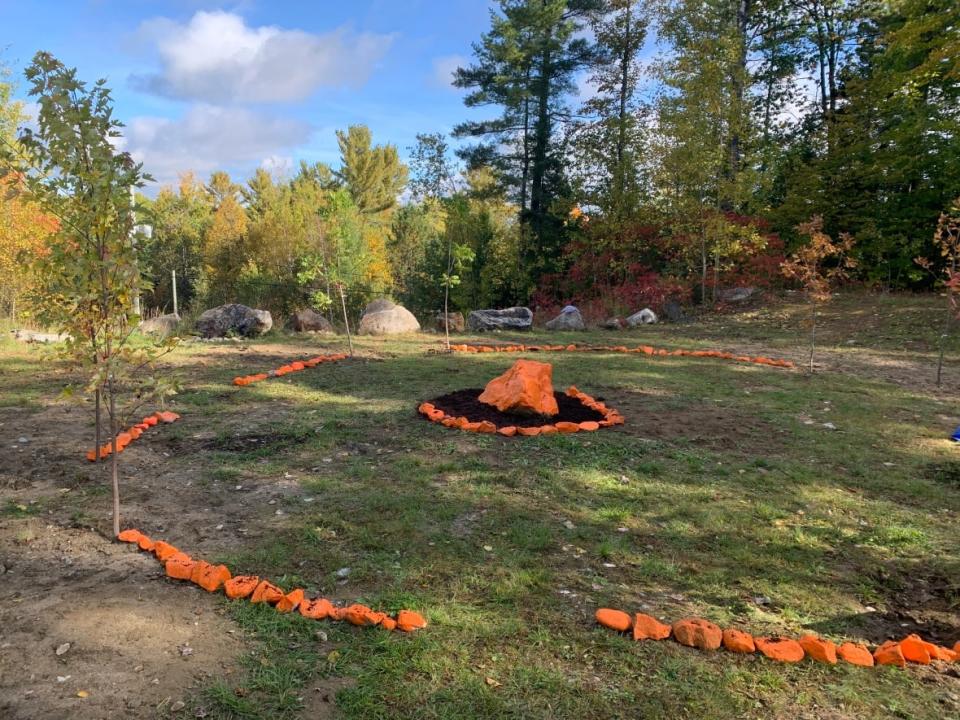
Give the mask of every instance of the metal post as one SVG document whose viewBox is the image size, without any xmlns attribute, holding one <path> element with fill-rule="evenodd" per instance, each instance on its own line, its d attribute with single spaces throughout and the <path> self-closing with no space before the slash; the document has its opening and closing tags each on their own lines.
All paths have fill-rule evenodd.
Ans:
<svg viewBox="0 0 960 720">
<path fill-rule="evenodd" d="M 176 273 L 175 268 L 172 272 L 172 286 L 173 308 L 174 315 L 179 316 L 178 309 L 177 294 Z"/>
<path fill-rule="evenodd" d="M 130 187 L 130 210 L 131 214 L 130 237 L 131 242 L 134 252 L 134 257 L 136 261 L 136 221 L 134 207 L 135 209 L 135 188 L 132 184 Z M 133 306 L 134 314 L 139 318 L 141 314 L 139 278 L 139 272 L 138 270 L 133 291 Z"/>
</svg>

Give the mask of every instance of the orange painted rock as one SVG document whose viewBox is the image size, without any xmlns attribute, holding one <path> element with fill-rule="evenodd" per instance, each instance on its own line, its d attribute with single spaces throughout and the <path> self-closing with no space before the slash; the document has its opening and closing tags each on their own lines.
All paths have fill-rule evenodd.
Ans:
<svg viewBox="0 0 960 720">
<path fill-rule="evenodd" d="M 231 578 L 231 574 L 225 565 L 219 565 L 215 566 L 203 561 L 196 562 L 192 571 L 190 580 L 209 592 L 216 592 L 225 582 Z"/>
<path fill-rule="evenodd" d="M 758 650 L 768 658 L 781 662 L 793 663 L 801 661 L 805 654 L 802 646 L 796 641 L 789 638 L 781 637 L 762 637 L 760 638 L 755 638 L 755 643 Z"/>
<path fill-rule="evenodd" d="M 133 440 L 137 440 L 141 436 L 143 431 L 135 426 L 128 428 L 127 433 L 129 433 Z"/>
<path fill-rule="evenodd" d="M 756 646 L 753 637 L 747 633 L 733 628 L 723 629 L 722 638 L 723 647 L 732 652 L 746 654 L 752 653 L 756 651 Z"/>
<path fill-rule="evenodd" d="M 190 580 L 195 563 L 187 554 L 181 552 L 177 552 L 170 557 L 165 563 L 165 569 L 167 576 L 175 579 Z"/>
<path fill-rule="evenodd" d="M 326 598 L 317 598 L 313 600 L 305 600 L 301 601 L 298 607 L 300 614 L 305 617 L 311 619 L 324 619 L 330 616 L 335 607 Z"/>
<path fill-rule="evenodd" d="M 492 434 L 496 433 L 497 429 L 496 425 L 489 421 L 482 421 L 477 424 L 476 432 L 484 434 Z"/>
<path fill-rule="evenodd" d="M 157 417 L 153 415 L 142 418 L 142 423 L 151 427 L 157 425 L 159 421 Z"/>
<path fill-rule="evenodd" d="M 543 435 L 558 434 L 558 430 L 555 425 L 551 424 L 547 425 L 540 426 L 540 434 Z"/>
<path fill-rule="evenodd" d="M 516 435 L 518 431 L 518 428 L 514 426 L 507 426 L 498 429 L 497 433 L 506 437 L 512 437 Z"/>
<path fill-rule="evenodd" d="M 550 364 L 527 360 L 518 360 L 507 372 L 489 382 L 478 399 L 482 402 L 495 407 L 502 412 L 511 412 L 524 414 L 552 416 L 557 414 L 559 410 L 553 391 L 552 380 L 552 368 Z"/>
<path fill-rule="evenodd" d="M 598 430 L 600 426 L 598 422 L 592 421 L 584 421 L 579 423 L 580 430 L 585 431 L 594 431 Z"/>
<path fill-rule="evenodd" d="M 960 660 L 960 656 L 955 652 L 943 646 L 934 646 L 934 654 L 933 658 L 945 662 L 951 663 Z"/>
<path fill-rule="evenodd" d="M 150 552 L 154 549 L 155 543 L 148 537 L 142 534 L 138 541 L 138 545 L 139 549 Z"/>
<path fill-rule="evenodd" d="M 118 448 L 122 449 L 127 447 L 133 440 L 133 438 L 131 434 L 127 432 L 120 432 L 116 437 L 116 444 Z"/>
<path fill-rule="evenodd" d="M 559 433 L 565 434 L 569 434 L 578 432 L 581 429 L 578 423 L 569 422 L 561 421 L 554 424 Z"/>
<path fill-rule="evenodd" d="M 837 652 L 836 645 L 832 642 L 828 640 L 823 640 L 811 635 L 804 635 L 798 642 L 806 654 L 817 661 L 828 664 L 837 664 Z"/>
<path fill-rule="evenodd" d="M 874 657 L 864 645 L 847 642 L 840 645 L 837 651 L 838 657 L 848 663 L 864 667 L 874 667 Z"/>
<path fill-rule="evenodd" d="M 625 632 L 631 629 L 632 620 L 629 614 L 619 610 L 607 608 L 601 608 L 596 611 L 595 616 L 597 622 L 607 628 L 620 632 Z"/>
<path fill-rule="evenodd" d="M 517 430 L 520 435 L 525 436 L 535 436 L 541 434 L 541 427 L 518 427 Z"/>
<path fill-rule="evenodd" d="M 160 411 L 154 414 L 160 422 L 167 423 L 173 423 L 181 417 L 179 415 L 173 412 L 169 411 Z"/>
<path fill-rule="evenodd" d="M 292 612 L 293 610 L 297 608 L 304 599 L 304 591 L 301 589 L 295 589 L 285 595 L 277 602 L 276 607 L 277 611 L 284 613 Z"/>
<path fill-rule="evenodd" d="M 373 611 L 367 606 L 360 604 L 353 604 L 343 609 L 342 615 L 344 619 L 352 625 L 363 626 L 376 624 L 373 620 Z"/>
<path fill-rule="evenodd" d="M 391 631 L 397 629 L 397 622 L 392 617 L 386 616 L 380 621 L 380 626 L 386 629 Z"/>
<path fill-rule="evenodd" d="M 905 660 L 919 664 L 928 665 L 936 653 L 934 645 L 925 641 L 916 634 L 909 635 L 900 642 L 900 648 Z"/>
<path fill-rule="evenodd" d="M 153 551 L 156 557 L 160 562 L 164 562 L 174 555 L 179 552 L 177 548 L 164 541 L 156 541 L 154 544 Z"/>
<path fill-rule="evenodd" d="M 657 640 L 664 640 L 670 637 L 672 630 L 671 626 L 661 623 L 652 616 L 641 613 L 635 613 L 633 620 L 633 639 L 638 641 L 646 639 Z"/>
<path fill-rule="evenodd" d="M 953 647 L 953 652 L 957 654 L 958 655 L 960 655 L 960 641 L 957 641 Z"/>
<path fill-rule="evenodd" d="M 722 630 L 716 625 L 701 618 L 689 618 L 674 623 L 673 628 L 674 639 L 680 644 L 705 650 L 715 650 L 719 648 L 722 642 Z"/>
<path fill-rule="evenodd" d="M 907 664 L 899 642 L 890 640 L 885 642 L 876 649 L 873 654 L 874 660 L 877 665 L 894 665 L 902 668 Z"/>
<path fill-rule="evenodd" d="M 405 632 L 410 632 L 420 629 L 427 627 L 427 622 L 423 616 L 413 611 L 407 610 L 402 610 L 397 614 L 396 621 L 397 628 Z"/>
<path fill-rule="evenodd" d="M 224 591 L 228 598 L 233 599 L 241 599 L 249 597 L 261 582 L 259 576 L 241 575 L 243 576 L 236 576 L 224 582 Z"/>
<path fill-rule="evenodd" d="M 301 362 L 296 361 L 290 364 L 291 369 L 295 371 L 301 371 L 305 369 L 305 364 Z"/>
<path fill-rule="evenodd" d="M 122 530 L 117 536 L 117 539 L 122 542 L 131 543 L 138 543 L 143 536 L 138 530 L 132 529 Z"/>
<path fill-rule="evenodd" d="M 285 593 L 277 586 L 266 580 L 262 580 L 255 588 L 250 598 L 251 603 L 259 603 L 263 602 L 271 604 L 277 603 L 284 597 Z"/>
</svg>

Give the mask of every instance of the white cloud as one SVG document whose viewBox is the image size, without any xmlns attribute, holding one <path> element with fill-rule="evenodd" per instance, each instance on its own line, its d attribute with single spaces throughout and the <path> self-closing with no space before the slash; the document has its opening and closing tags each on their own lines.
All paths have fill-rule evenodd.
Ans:
<svg viewBox="0 0 960 720">
<path fill-rule="evenodd" d="M 352 32 L 343 27 L 320 35 L 297 30 L 287 30 L 274 26 L 249 27 L 240 15 L 221 11 L 197 12 L 185 25 L 163 17 L 143 23 L 137 35 L 139 40 L 156 46 L 162 66 L 160 73 L 134 76 L 130 79 L 136 88 L 171 98 L 199 100 L 212 103 L 239 102 L 284 102 L 304 99 L 321 87 L 359 87 L 365 82 L 392 42 L 394 36 Z"/>
<path fill-rule="evenodd" d="M 242 109 L 221 108 L 198 103 L 179 119 L 145 116 L 135 117 L 124 130 L 123 148 L 129 151 L 136 161 L 143 162 L 145 171 L 153 175 L 162 184 L 172 183 L 181 172 L 191 170 L 203 178 L 215 169 L 227 169 L 246 173 L 259 164 L 274 169 L 284 152 L 306 143 L 312 134 L 312 129 L 308 124 L 294 120 L 265 116 Z"/>
<path fill-rule="evenodd" d="M 453 80 L 453 73 L 459 67 L 465 67 L 469 64 L 469 60 L 461 55 L 449 55 L 436 58 L 433 61 L 433 80 L 436 84 L 444 87 L 451 88 Z"/>
<path fill-rule="evenodd" d="M 292 175 L 294 160 L 292 156 L 286 155 L 271 154 L 260 162 L 260 167 L 266 170 L 273 176 L 275 180 L 282 180 L 288 178 Z"/>
</svg>

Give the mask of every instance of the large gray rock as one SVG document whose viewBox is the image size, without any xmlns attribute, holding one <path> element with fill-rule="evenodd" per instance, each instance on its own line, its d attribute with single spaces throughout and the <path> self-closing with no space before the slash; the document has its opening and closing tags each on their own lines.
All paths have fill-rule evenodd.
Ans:
<svg viewBox="0 0 960 720">
<path fill-rule="evenodd" d="M 625 322 L 621 319 L 617 317 L 611 317 L 604 321 L 600 326 L 601 328 L 609 330 L 622 330 L 625 326 Z"/>
<path fill-rule="evenodd" d="M 254 309 L 241 304 L 227 304 L 205 311 L 196 322 L 197 330 L 203 338 L 211 338 L 224 337 L 230 334 L 252 337 L 269 331 L 272 327 L 272 317 L 269 311 Z"/>
<path fill-rule="evenodd" d="M 465 327 L 465 320 L 462 312 L 450 312 L 446 314 L 450 332 L 455 332 L 459 333 L 464 331 Z M 446 325 L 443 312 L 438 312 L 435 319 L 435 327 L 438 332 L 446 332 Z"/>
<path fill-rule="evenodd" d="M 467 323 L 469 329 L 475 332 L 480 332 L 494 330 L 513 330 L 526 331 L 532 329 L 533 319 L 533 312 L 527 307 L 512 307 L 504 309 L 488 309 L 472 311 L 468 316 Z"/>
<path fill-rule="evenodd" d="M 288 322 L 289 327 L 296 332 L 320 332 L 329 333 L 335 330 L 327 318 L 309 307 L 298 311 L 292 314 Z"/>
<path fill-rule="evenodd" d="M 546 329 L 553 331 L 582 331 L 587 329 L 579 310 L 571 304 L 563 308 L 559 315 L 545 324 Z"/>
<path fill-rule="evenodd" d="M 48 333 L 22 329 L 10 330 L 15 340 L 28 343 L 40 343 L 44 344 L 61 342 L 69 338 L 69 334 Z"/>
<path fill-rule="evenodd" d="M 654 324 L 658 322 L 658 318 L 654 312 L 648 308 L 646 308 L 626 318 L 627 325 L 631 328 L 635 328 L 641 325 L 648 324 Z"/>
<path fill-rule="evenodd" d="M 415 316 L 406 309 L 385 299 L 374 300 L 366 307 L 358 328 L 358 335 L 383 335 L 416 332 L 420 331 L 420 325 Z"/>
<path fill-rule="evenodd" d="M 139 328 L 142 333 L 158 336 L 162 338 L 171 335 L 176 332 L 177 327 L 180 321 L 180 316 L 176 314 L 170 313 L 147 319 L 141 322 Z"/>
<path fill-rule="evenodd" d="M 753 298 L 757 293 L 756 287 L 735 287 L 721 290 L 719 299 L 725 303 L 740 303 L 745 302 Z"/>
<path fill-rule="evenodd" d="M 674 323 L 684 322 L 686 319 L 682 306 L 679 301 L 672 299 L 666 301 L 663 306 L 663 314 L 669 322 Z"/>
</svg>

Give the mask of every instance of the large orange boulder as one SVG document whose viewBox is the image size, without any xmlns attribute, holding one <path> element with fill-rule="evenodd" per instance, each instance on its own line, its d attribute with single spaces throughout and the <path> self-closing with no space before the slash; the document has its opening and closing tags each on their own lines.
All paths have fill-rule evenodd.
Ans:
<svg viewBox="0 0 960 720">
<path fill-rule="evenodd" d="M 691 618 L 677 621 L 672 628 L 675 640 L 681 644 L 705 650 L 715 650 L 719 648 L 722 642 L 722 630 L 716 625 L 701 618 Z"/>
<path fill-rule="evenodd" d="M 900 667 L 905 667 L 906 663 L 905 657 L 899 642 L 890 640 L 885 642 L 876 649 L 873 655 L 876 665 L 894 665 Z"/>
<path fill-rule="evenodd" d="M 625 612 L 619 610 L 607 608 L 601 608 L 596 611 L 595 618 L 600 625 L 619 632 L 627 632 L 631 627 L 632 621 L 630 615 Z"/>
<path fill-rule="evenodd" d="M 930 664 L 932 658 L 936 658 L 936 647 L 932 644 L 925 641 L 916 634 L 909 635 L 900 642 L 900 648 L 903 656 L 907 661 L 926 665 Z"/>
<path fill-rule="evenodd" d="M 843 660 L 848 663 L 864 667 L 874 667 L 874 657 L 865 645 L 847 642 L 840 645 L 837 651 L 838 656 Z"/>
<path fill-rule="evenodd" d="M 832 641 L 820 639 L 813 635 L 807 635 L 800 638 L 798 642 L 808 656 L 817 661 L 828 664 L 837 664 L 837 650 L 836 646 Z"/>
<path fill-rule="evenodd" d="M 633 636 L 634 640 L 641 640 L 645 639 L 658 640 L 668 639 L 672 632 L 671 626 L 661 623 L 652 616 L 641 613 L 634 614 L 633 631 Z"/>
<path fill-rule="evenodd" d="M 747 654 L 756 652 L 756 647 L 753 637 L 747 633 L 733 628 L 723 629 L 722 638 L 723 646 L 731 652 Z"/>
<path fill-rule="evenodd" d="M 480 401 L 495 407 L 502 412 L 509 412 L 522 414 L 552 416 L 559 412 L 552 385 L 552 368 L 550 364 L 527 360 L 518 360 L 508 371 L 488 383 L 484 391 L 479 397 Z"/>
</svg>

